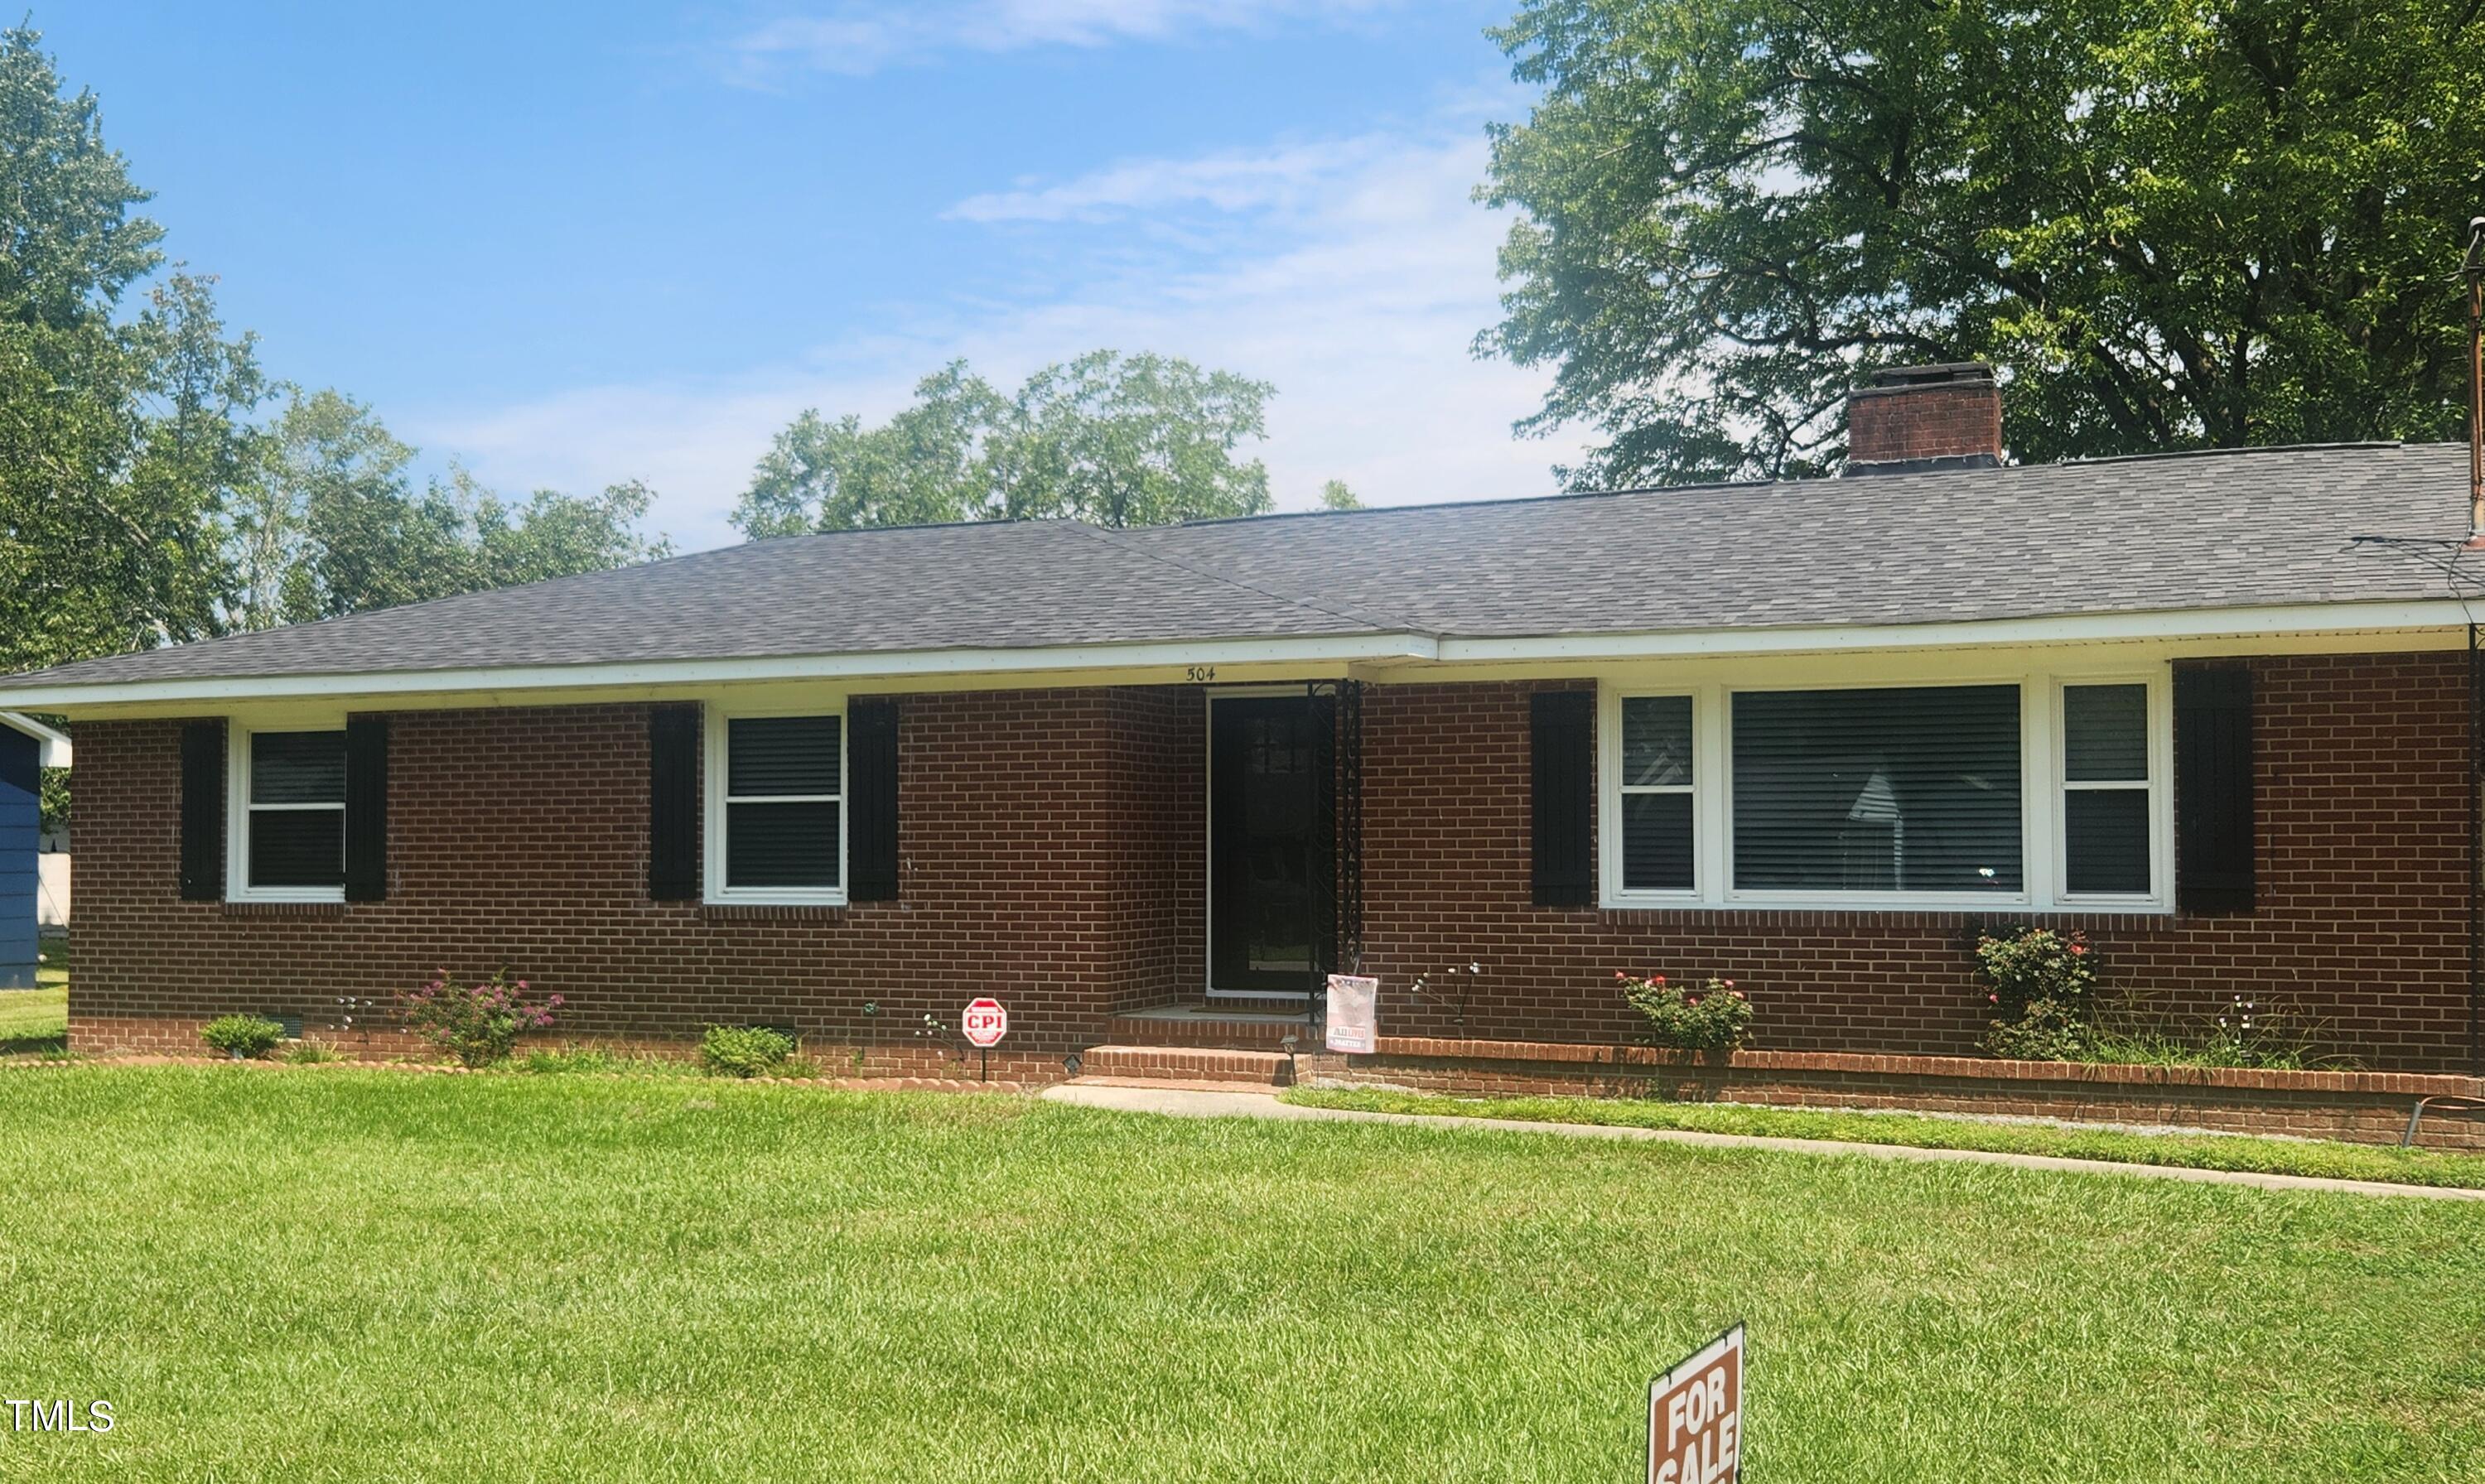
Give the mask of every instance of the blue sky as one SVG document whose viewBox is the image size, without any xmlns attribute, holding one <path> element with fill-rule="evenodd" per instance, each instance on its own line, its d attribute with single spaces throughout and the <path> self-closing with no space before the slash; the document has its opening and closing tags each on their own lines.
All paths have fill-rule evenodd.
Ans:
<svg viewBox="0 0 2485 1484">
<path fill-rule="evenodd" d="M 1310 504 L 1324 478 L 1345 477 L 1373 504 L 1543 492 L 1572 442 L 1515 441 L 1508 425 L 1538 404 L 1542 376 L 1469 357 L 1468 341 L 1495 317 L 1492 252 L 1505 227 L 1468 198 L 1484 168 L 1483 123 L 1526 108 L 1486 29 L 1507 3 L 1264 0 L 855 0 L 828 5 L 438 3 L 414 7 L 83 3 L 33 15 L 68 79 L 99 94 L 107 139 L 129 158 L 178 257 L 217 276 L 231 321 L 259 331 L 271 373 L 366 398 L 436 467 L 454 456 L 505 490 L 646 478 L 661 495 L 653 523 L 688 549 L 732 540 L 724 517 L 771 434 L 804 407 L 885 416 L 919 375 L 961 354 L 999 380 L 1098 346 L 1173 353 L 1276 382 L 1266 458 L 1282 507 Z"/>
</svg>

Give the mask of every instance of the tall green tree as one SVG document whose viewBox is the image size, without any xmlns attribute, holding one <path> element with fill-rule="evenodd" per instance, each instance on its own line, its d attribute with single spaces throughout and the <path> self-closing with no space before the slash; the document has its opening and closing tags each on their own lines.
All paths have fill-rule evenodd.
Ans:
<svg viewBox="0 0 2485 1484">
<path fill-rule="evenodd" d="M 2473 0 L 1530 0 L 1496 37 L 1542 97 L 1524 123 L 1495 128 L 1487 202 L 1521 210 L 1501 256 L 1506 317 L 1479 348 L 1555 372 L 1545 404 L 1521 431 L 1585 424 L 1607 440 L 1564 477 L 1578 486 L 1818 472 L 1843 454 L 1844 392 L 1874 365 L 1983 358 L 2001 366 L 2013 448 L 2026 460 L 2261 443 L 2447 436 L 2462 424 L 2464 326 L 2451 278 L 2468 218 L 2485 205 L 2485 15 Z"/>
<path fill-rule="evenodd" d="M 148 199 L 102 138 L 93 94 L 67 95 L 37 33 L 22 27 L 0 31 L 0 671 L 212 634 L 225 572 L 214 521 L 221 500 L 254 461 L 248 418 L 264 392 L 249 337 L 226 338 L 206 278 L 176 274 L 156 283 L 138 307 L 125 302 L 162 265 L 160 227 L 134 210 Z"/>
<path fill-rule="evenodd" d="M 393 437 L 369 407 L 328 389 L 291 394 L 271 431 L 264 474 L 237 502 L 232 529 L 238 576 L 231 620 L 236 628 L 262 628 L 612 567 L 668 554 L 669 544 L 638 534 L 653 497 L 635 480 L 588 497 L 539 489 L 521 503 L 505 499 L 456 466 L 446 478 L 417 484 L 410 470 L 418 451 Z"/>
<path fill-rule="evenodd" d="M 1242 445 L 1264 438 L 1268 384 L 1168 357 L 1099 351 L 1038 371 L 1013 393 L 1003 394 L 959 361 L 918 383 L 914 402 L 884 423 L 868 426 L 852 414 L 833 420 L 806 411 L 776 438 L 731 519 L 747 535 L 765 536 L 861 526 L 1015 518 L 1076 518 L 1111 527 L 1265 512 L 1271 504 L 1264 464 L 1237 456 Z"/>
</svg>

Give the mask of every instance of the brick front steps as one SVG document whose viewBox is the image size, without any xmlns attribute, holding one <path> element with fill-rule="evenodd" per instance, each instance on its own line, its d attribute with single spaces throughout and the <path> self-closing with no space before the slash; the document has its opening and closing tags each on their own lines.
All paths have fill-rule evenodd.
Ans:
<svg viewBox="0 0 2485 1484">
<path fill-rule="evenodd" d="M 1317 1043 L 1300 1012 L 1264 1012 L 1212 1005 L 1184 1004 L 1127 1011 L 1115 1014 L 1109 1022 L 1107 1039 L 1110 1043 L 1136 1046 L 1179 1046 L 1280 1051 L 1286 1037 L 1294 1036 L 1300 1049 L 1313 1049 Z"/>
<path fill-rule="evenodd" d="M 1185 1082 L 1275 1088 L 1292 1083 L 1290 1059 L 1282 1052 L 1162 1045 L 1107 1044 L 1091 1047 L 1082 1054 L 1081 1078 Z"/>
<path fill-rule="evenodd" d="M 2398 1143 L 2417 1098 L 2485 1096 L 2485 1079 L 2444 1074 L 2150 1066 L 1842 1053 L 1741 1051 L 1723 1059 L 1642 1047 L 1383 1037 L 1371 1056 L 1305 1056 L 1301 1070 L 1308 1081 L 1397 1087 L 1468 1095 L 1620 1095 L 1790 1106 L 1898 1109 L 2142 1125 L 2160 1125 L 2376 1143 Z M 2417 1142 L 2424 1147 L 2485 1150 L 2485 1118 L 2443 1110 L 2423 1119 Z"/>
</svg>

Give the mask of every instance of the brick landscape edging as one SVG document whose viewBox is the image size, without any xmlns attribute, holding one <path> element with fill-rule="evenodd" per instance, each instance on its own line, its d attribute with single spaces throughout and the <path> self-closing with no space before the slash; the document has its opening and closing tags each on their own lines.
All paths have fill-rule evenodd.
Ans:
<svg viewBox="0 0 2485 1484">
<path fill-rule="evenodd" d="M 1378 1055 L 1683 1068 L 1715 1067 L 1779 1071 L 1863 1072 L 2030 1081 L 2065 1081 L 2159 1086 L 2173 1085 L 2251 1090 L 2355 1093 L 2415 1096 L 2449 1095 L 2485 1097 L 2485 1079 L 2460 1075 L 2330 1069 L 2300 1070 L 2031 1061 L 1959 1057 L 1794 1051 L 1739 1050 L 1722 1062 L 1707 1054 L 1653 1047 L 1419 1038 L 1379 1037 L 1376 1042 Z"/>
<path fill-rule="evenodd" d="M 1625 1095 L 1812 1107 L 1854 1107 L 2041 1118 L 2070 1121 L 2188 1126 L 2226 1132 L 2395 1143 L 2417 1098 L 2434 1096 L 2485 1097 L 2485 1079 L 2461 1075 L 2324 1069 L 2285 1070 L 2006 1061 L 1960 1057 L 1748 1050 L 1726 1056 L 1608 1044 L 1380 1037 L 1374 1054 L 1322 1059 L 1321 1072 L 1347 1082 L 1477 1095 Z M 2485 1120 L 2446 1112 L 2422 1122 L 2418 1143 L 2431 1147 L 2485 1149 Z"/>
</svg>

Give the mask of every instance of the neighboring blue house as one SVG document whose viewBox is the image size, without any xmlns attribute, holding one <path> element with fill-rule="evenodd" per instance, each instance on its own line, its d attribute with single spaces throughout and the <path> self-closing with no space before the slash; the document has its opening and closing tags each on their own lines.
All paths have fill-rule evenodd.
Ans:
<svg viewBox="0 0 2485 1484">
<path fill-rule="evenodd" d="M 67 736 L 19 714 L 0 712 L 0 988 L 32 988 L 37 984 L 40 802 L 41 769 L 69 766 L 72 748 Z"/>
</svg>

